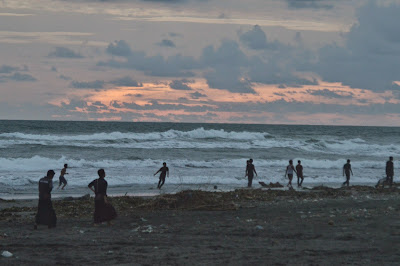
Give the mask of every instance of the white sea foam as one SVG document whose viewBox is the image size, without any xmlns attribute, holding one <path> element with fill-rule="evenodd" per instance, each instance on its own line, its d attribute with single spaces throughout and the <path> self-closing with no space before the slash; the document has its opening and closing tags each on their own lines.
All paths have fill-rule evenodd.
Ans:
<svg viewBox="0 0 400 266">
<path fill-rule="evenodd" d="M 142 160 L 99 160 L 71 159 L 64 156 L 57 158 L 48 158 L 40 156 L 34 156 L 30 158 L 0 158 L 0 168 L 4 171 L 29 171 L 46 170 L 59 167 L 66 163 L 71 167 L 76 168 L 95 167 L 102 168 L 124 168 L 151 167 L 156 167 L 160 164 L 160 160 L 154 160 L 150 159 Z M 207 161 L 198 161 L 186 159 L 180 159 L 170 160 L 168 163 L 178 168 L 227 168 L 234 167 L 241 168 L 245 167 L 247 158 L 241 159 L 226 159 Z M 312 159 L 300 159 L 304 168 L 321 169 L 341 169 L 346 161 L 342 160 Z M 385 161 L 355 161 L 351 163 L 353 167 L 361 169 L 366 168 L 370 168 L 374 169 L 381 168 L 385 165 Z M 254 165 L 262 167 L 280 167 L 284 168 L 288 164 L 288 160 L 255 160 Z M 294 157 L 293 161 L 296 163 L 298 159 Z"/>
<path fill-rule="evenodd" d="M 65 156 L 57 158 L 49 158 L 38 156 L 33 157 L 13 159 L 9 158 L 0 158 L 0 168 L 2 172 L 0 179 L 0 183 L 5 186 L 20 189 L 24 186 L 35 186 L 38 179 L 45 175 L 48 169 L 54 169 L 57 174 L 53 182 L 58 183 L 58 174 L 63 164 L 68 162 L 70 175 L 66 176 L 70 186 L 85 186 L 92 180 L 97 177 L 97 169 L 105 168 L 111 185 L 144 184 L 153 184 L 159 180 L 152 175 L 162 166 L 160 160 L 100 160 L 70 159 Z M 195 185 L 208 184 L 242 184 L 247 182 L 244 173 L 246 158 L 230 160 L 226 159 L 207 161 L 198 161 L 187 159 L 168 160 L 168 165 L 170 169 L 170 176 L 167 181 L 170 184 L 191 184 Z M 346 160 L 318 160 L 302 159 L 307 182 L 333 183 L 342 182 L 342 167 Z M 259 177 L 254 181 L 281 182 L 287 182 L 287 179 L 283 177 L 287 163 L 287 160 L 255 160 L 255 164 Z M 385 161 L 380 162 L 372 161 L 356 161 L 352 163 L 354 173 L 353 182 L 373 183 L 384 173 Z"/>
<path fill-rule="evenodd" d="M 172 139 L 212 139 L 217 138 L 224 139 L 241 140 L 245 139 L 250 140 L 263 139 L 270 134 L 266 133 L 254 132 L 227 132 L 223 130 L 206 130 L 202 127 L 197 129 L 185 132 L 186 131 L 170 130 L 163 132 L 137 133 L 125 133 L 119 132 L 103 133 L 99 133 L 83 135 L 60 135 L 38 134 L 29 134 L 17 132 L 11 133 L 4 133 L 0 134 L 0 137 L 9 138 L 35 140 L 47 140 L 58 141 L 62 140 L 75 141 L 91 141 L 95 140 L 99 141 L 110 140 L 121 140 L 125 139 L 132 140 L 149 140 Z"/>
<path fill-rule="evenodd" d="M 169 130 L 164 132 L 136 133 L 125 133 L 119 132 L 71 135 L 61 135 L 49 134 L 45 135 L 37 134 L 29 134 L 17 132 L 0 134 L 0 147 L 4 148 L 16 145 L 23 145 L 60 146 L 96 148 L 111 148 L 118 149 L 123 148 L 130 149 L 166 149 L 170 148 L 179 149 L 270 149 L 274 148 L 287 149 L 292 149 L 301 152 L 342 155 L 356 155 L 367 154 L 371 156 L 385 156 L 389 153 L 393 156 L 400 157 L 400 146 L 396 144 L 380 144 L 368 142 L 361 138 L 345 139 L 329 136 L 315 136 L 309 139 L 303 137 L 293 138 L 276 136 L 272 137 L 269 133 L 263 132 L 229 132 L 222 130 L 207 130 L 201 127 L 190 131 Z"/>
</svg>

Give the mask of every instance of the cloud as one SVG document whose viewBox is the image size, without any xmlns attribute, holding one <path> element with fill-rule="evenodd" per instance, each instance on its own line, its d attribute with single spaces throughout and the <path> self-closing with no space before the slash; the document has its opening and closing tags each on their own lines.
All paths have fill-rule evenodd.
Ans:
<svg viewBox="0 0 400 266">
<path fill-rule="evenodd" d="M 170 88 L 177 90 L 192 90 L 192 88 L 185 83 L 189 83 L 188 82 L 187 80 L 175 80 L 173 81 L 169 84 Z"/>
<path fill-rule="evenodd" d="M 176 37 L 182 37 L 182 34 L 177 33 L 173 32 L 169 32 L 168 35 L 173 38 Z"/>
<path fill-rule="evenodd" d="M 206 78 L 208 86 L 211 88 L 225 90 L 236 93 L 255 93 L 254 89 L 253 89 L 250 81 L 246 79 L 241 79 L 242 73 L 239 68 L 233 68 L 215 67 L 214 70 L 207 73 L 203 76 Z"/>
<path fill-rule="evenodd" d="M 21 82 L 30 82 L 38 80 L 32 76 L 28 74 L 24 74 L 17 72 L 16 73 L 9 75 L 0 75 L 0 82 L 14 81 Z"/>
<path fill-rule="evenodd" d="M 237 42 L 228 40 L 224 40 L 216 50 L 213 46 L 209 46 L 203 49 L 201 60 L 204 66 L 213 69 L 204 73 L 204 77 L 207 81 L 208 86 L 211 88 L 219 89 L 237 93 L 256 93 L 252 88 L 250 80 L 247 80 L 241 68 L 248 66 L 248 58 L 240 48 Z"/>
<path fill-rule="evenodd" d="M 15 67 L 8 65 L 3 65 L 1 66 L 0 67 L 0 73 L 3 74 L 9 74 L 15 71 L 19 71 L 20 69 L 19 67 Z"/>
<path fill-rule="evenodd" d="M 71 85 L 73 88 L 82 89 L 96 89 L 103 88 L 105 84 L 105 82 L 100 80 L 96 80 L 96 81 L 87 82 L 83 82 L 73 81 L 72 80 Z"/>
<path fill-rule="evenodd" d="M 258 50 L 261 49 L 265 49 L 269 46 L 267 42 L 267 37 L 263 30 L 262 30 L 260 26 L 256 25 L 251 30 L 243 33 L 239 33 L 239 37 L 242 42 L 248 47 L 252 49 Z"/>
<path fill-rule="evenodd" d="M 176 47 L 175 43 L 172 40 L 164 39 L 159 43 L 156 44 L 162 47 L 165 47 L 172 48 Z"/>
<path fill-rule="evenodd" d="M 391 90 L 393 82 L 400 79 L 400 31 L 398 25 L 400 25 L 400 5 L 378 6 L 376 2 L 370 1 L 366 5 L 357 10 L 358 23 L 354 24 L 350 30 L 345 36 L 345 45 L 341 46 L 334 44 L 327 45 L 319 50 L 319 54 L 318 63 L 310 65 L 310 69 L 320 75 L 323 80 L 330 82 L 341 82 L 345 85 L 355 88 L 369 89 L 375 91 Z"/>
<path fill-rule="evenodd" d="M 103 62 L 98 62 L 97 65 L 106 67 L 117 68 L 132 69 L 142 71 L 147 75 L 151 76 L 168 77 L 192 77 L 195 75 L 191 70 L 198 68 L 200 66 L 193 57 L 185 56 L 178 54 L 165 58 L 161 55 L 149 56 L 144 52 L 140 51 L 132 51 L 127 43 L 124 41 L 118 41 L 118 47 L 121 47 L 121 42 L 124 44 L 123 46 L 127 45 L 124 49 L 113 49 L 117 46 L 111 43 L 107 49 L 108 53 L 124 56 L 125 61 L 110 60 Z M 108 49 L 112 47 L 112 49 Z"/>
<path fill-rule="evenodd" d="M 331 2 L 333 1 L 321 0 L 286 0 L 287 3 L 289 8 L 298 9 L 310 8 L 315 9 L 332 9 L 334 6 L 332 4 L 328 4 L 325 2 Z"/>
<path fill-rule="evenodd" d="M 60 76 L 59 74 L 59 78 L 65 80 L 72 80 L 72 78 L 61 74 Z"/>
<path fill-rule="evenodd" d="M 207 97 L 207 95 L 197 92 L 193 92 L 195 93 L 191 93 L 190 95 L 192 99 L 198 99 L 203 97 Z"/>
<path fill-rule="evenodd" d="M 322 90 L 307 90 L 308 93 L 315 96 L 321 96 L 329 98 L 345 99 L 349 99 L 353 98 L 353 94 L 352 93 L 344 92 L 346 94 L 340 94 L 334 91 L 328 90 L 329 89 L 324 89 Z"/>
<path fill-rule="evenodd" d="M 172 103 L 174 104 L 168 103 L 161 103 L 157 100 L 153 100 L 149 103 L 144 105 L 139 105 L 134 102 L 116 102 L 116 101 L 112 103 L 115 107 L 119 106 L 119 108 L 124 108 L 132 110 L 143 111 L 147 111 L 158 110 L 162 111 L 166 110 L 166 111 L 170 110 L 171 111 L 182 110 L 186 112 L 199 112 L 214 111 L 215 107 L 214 106 L 206 105 L 187 105 L 176 103 L 178 104 Z"/>
<path fill-rule="evenodd" d="M 366 115 L 364 114 L 373 115 L 400 114 L 400 104 L 394 104 L 390 103 L 378 104 L 356 105 L 346 105 L 330 104 L 309 102 L 289 101 L 282 99 L 273 102 L 257 103 L 215 103 L 218 107 L 213 111 L 220 112 L 230 112 L 235 113 L 240 112 L 249 113 L 266 112 L 282 114 L 294 113 L 313 114 L 317 114 L 321 113 L 326 114 L 335 114 L 358 115 Z"/>
<path fill-rule="evenodd" d="M 122 40 L 117 40 L 119 41 L 114 41 L 114 42 L 109 44 L 106 50 L 106 52 L 112 55 L 126 57 L 131 55 L 132 53 L 132 51 L 129 45 L 126 41 Z"/>
<path fill-rule="evenodd" d="M 102 80 L 88 81 L 90 82 L 82 81 L 84 82 L 76 81 L 72 81 L 70 84 L 71 87 L 79 89 L 102 89 L 107 84 L 112 84 L 117 86 L 138 87 L 143 87 L 142 83 L 140 83 L 134 80 L 130 77 L 128 76 L 124 76 L 126 77 L 117 78 L 113 80 L 108 81 L 108 82 Z M 71 78 L 62 75 L 59 77 L 65 80 L 70 80 Z"/>
<path fill-rule="evenodd" d="M 296 70 L 295 60 L 296 52 L 289 52 L 285 53 L 279 53 L 268 58 L 268 60 L 263 60 L 258 57 L 252 57 L 250 63 L 250 67 L 249 76 L 252 81 L 265 84 L 279 84 L 279 88 L 286 88 L 286 86 L 295 87 L 300 87 L 306 85 L 318 85 L 318 81 L 314 79 L 310 79 L 299 77 L 293 74 Z"/>
<path fill-rule="evenodd" d="M 81 54 L 77 53 L 70 49 L 65 47 L 55 47 L 55 50 L 49 53 L 48 55 L 49 57 L 66 58 L 70 58 L 75 59 L 80 58 L 84 58 Z"/>
<path fill-rule="evenodd" d="M 276 41 L 268 42 L 266 35 L 258 25 L 247 32 L 239 33 L 244 43 L 253 48 L 266 48 L 257 50 L 259 55 L 250 57 L 242 50 L 238 42 L 231 40 L 224 40 L 217 46 L 208 46 L 204 48 L 199 58 L 178 54 L 166 57 L 160 55 L 148 56 L 145 52 L 132 50 L 128 43 L 122 40 L 110 43 L 106 50 L 108 54 L 124 57 L 117 60 L 113 58 L 106 61 L 101 61 L 96 64 L 103 67 L 130 69 L 142 71 L 149 76 L 180 78 L 192 77 L 199 75 L 206 79 L 208 86 L 215 89 L 225 90 L 236 93 L 255 93 L 251 83 L 278 84 L 294 86 L 313 85 L 318 84 L 316 80 L 293 74 L 297 71 L 296 66 L 304 64 L 309 61 L 308 54 L 299 47 L 292 47 Z M 171 83 L 172 88 L 188 89 L 187 85 L 175 81 Z M 262 38 L 252 37 L 256 35 Z"/>
<path fill-rule="evenodd" d="M 137 87 L 142 87 L 143 85 L 135 80 L 134 80 L 130 77 L 129 76 L 125 76 L 125 77 L 118 78 L 111 81 L 109 81 L 109 83 L 117 86 Z"/>
</svg>

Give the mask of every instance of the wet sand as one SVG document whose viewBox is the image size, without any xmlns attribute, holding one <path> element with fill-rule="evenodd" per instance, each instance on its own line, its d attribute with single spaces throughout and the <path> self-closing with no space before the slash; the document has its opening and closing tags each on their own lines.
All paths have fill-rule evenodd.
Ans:
<svg viewBox="0 0 400 266">
<path fill-rule="evenodd" d="M 6 250 L 14 254 L 11 258 L 0 257 L 0 264 L 7 265 L 81 265 L 94 264 L 117 265 L 258 265 L 332 265 L 345 264 L 366 265 L 397 265 L 400 260 L 400 190 L 396 188 L 382 190 L 369 187 L 356 186 L 351 188 L 332 189 L 320 187 L 300 192 L 263 189 L 240 190 L 216 193 L 197 191 L 186 191 L 173 195 L 167 195 L 149 198 L 129 197 L 114 197 L 112 201 L 119 215 L 112 226 L 102 225 L 95 228 L 92 224 L 93 198 L 55 200 L 54 205 L 58 218 L 57 228 L 52 229 L 42 226 L 33 231 L 33 217 L 36 211 L 37 200 L 0 201 L 0 234 L 1 252 Z"/>
</svg>

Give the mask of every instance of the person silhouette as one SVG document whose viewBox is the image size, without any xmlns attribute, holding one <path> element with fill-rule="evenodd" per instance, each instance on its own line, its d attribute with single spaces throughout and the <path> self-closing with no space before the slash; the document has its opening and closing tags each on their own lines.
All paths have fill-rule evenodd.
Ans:
<svg viewBox="0 0 400 266">
<path fill-rule="evenodd" d="M 293 165 L 293 161 L 291 160 L 289 160 L 289 164 L 286 168 L 285 177 L 288 176 L 289 181 L 287 185 L 290 188 L 292 188 L 292 182 L 293 176 L 293 172 L 296 172 L 297 175 L 297 173 Z"/>
<path fill-rule="evenodd" d="M 253 164 L 253 159 L 249 159 L 247 162 L 246 171 L 246 175 L 244 175 L 248 177 L 248 187 L 252 187 L 252 181 L 254 177 L 254 173 L 258 176 L 254 165 Z"/>
<path fill-rule="evenodd" d="M 390 155 L 389 160 L 386 164 L 386 170 L 387 182 L 388 182 L 390 187 L 392 187 L 393 183 L 394 170 L 393 157 L 391 156 Z"/>
<path fill-rule="evenodd" d="M 346 164 L 343 167 L 343 176 L 346 175 L 346 181 L 342 184 L 343 186 L 347 184 L 347 186 L 349 186 L 350 174 L 350 172 L 352 176 L 353 175 L 352 168 L 351 169 L 350 159 L 348 159 Z"/>
<path fill-rule="evenodd" d="M 55 174 L 54 170 L 48 170 L 47 175 L 39 180 L 39 193 L 38 210 L 35 219 L 34 229 L 37 229 L 37 225 L 40 224 L 46 225 L 50 228 L 56 227 L 57 219 L 56 214 L 53 207 L 51 197 L 51 192 L 53 188 L 53 184 L 52 180 Z"/>
<path fill-rule="evenodd" d="M 105 178 L 106 174 L 104 169 L 99 169 L 98 174 L 99 178 L 94 180 L 88 184 L 88 188 L 95 193 L 95 199 L 94 222 L 95 226 L 103 222 L 107 222 L 111 226 L 111 221 L 118 216 L 114 208 L 108 201 L 107 190 L 108 184 Z"/>
<path fill-rule="evenodd" d="M 61 171 L 59 178 L 59 185 L 57 189 L 59 189 L 62 184 L 64 184 L 62 188 L 61 189 L 63 190 L 67 184 L 67 182 L 64 176 L 64 175 L 69 174 L 66 171 L 68 167 L 68 164 L 64 164 L 64 168 Z"/>
<path fill-rule="evenodd" d="M 169 168 L 165 165 L 167 165 L 166 162 L 163 162 L 163 167 L 160 168 L 154 175 L 154 177 L 157 173 L 161 172 L 159 178 L 159 180 L 157 188 L 159 189 L 163 186 L 165 182 L 166 176 L 169 177 Z"/>
<path fill-rule="evenodd" d="M 297 181 L 298 187 L 301 187 L 304 179 L 303 172 L 303 165 L 302 167 L 301 162 L 302 161 L 298 160 L 298 164 L 296 166 Z M 301 178 L 301 182 L 300 180 Z"/>
</svg>

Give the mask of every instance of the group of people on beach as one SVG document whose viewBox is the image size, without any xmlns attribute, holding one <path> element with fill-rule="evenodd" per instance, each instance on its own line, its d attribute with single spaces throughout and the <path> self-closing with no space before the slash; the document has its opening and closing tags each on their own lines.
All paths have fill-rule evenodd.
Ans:
<svg viewBox="0 0 400 266">
<path fill-rule="evenodd" d="M 289 164 L 286 168 L 285 177 L 287 176 L 289 180 L 289 181 L 287 185 L 288 187 L 292 188 L 293 171 L 294 172 L 295 172 L 297 176 L 297 181 L 298 187 L 301 187 L 304 179 L 303 172 L 303 167 L 300 160 L 298 160 L 298 163 L 295 168 L 293 165 L 293 160 L 289 160 Z M 254 177 L 254 173 L 257 177 L 258 176 L 254 166 L 253 163 L 253 159 L 248 159 L 247 162 L 246 168 L 245 175 L 248 179 L 248 188 L 252 187 L 252 182 Z"/>
<path fill-rule="evenodd" d="M 303 171 L 303 167 L 300 160 L 298 160 L 298 164 L 294 168 L 293 160 L 289 160 L 289 165 L 286 166 L 285 179 L 287 175 L 289 181 L 287 185 L 289 188 L 293 188 L 292 185 L 293 173 L 296 173 L 297 177 L 297 183 L 298 187 L 302 187 L 304 179 Z M 379 180 L 375 187 L 377 188 L 381 186 L 384 187 L 387 183 L 391 188 L 393 184 L 394 169 L 393 158 L 394 157 L 390 156 L 386 164 L 386 177 Z M 248 177 L 248 187 L 252 187 L 252 182 L 255 174 L 257 177 L 257 173 L 253 164 L 253 159 L 249 159 L 246 166 L 245 177 Z M 346 181 L 341 186 L 349 185 L 350 179 L 350 175 L 353 175 L 352 168 L 351 169 L 350 159 L 348 159 L 346 163 L 343 167 L 343 176 L 346 176 Z"/>
<path fill-rule="evenodd" d="M 54 170 L 48 170 L 47 175 L 39 180 L 39 193 L 38 210 L 35 218 L 34 229 L 37 229 L 38 224 L 46 225 L 50 228 L 56 227 L 57 219 L 55 211 L 52 204 L 51 195 L 53 187 L 53 183 L 52 181 L 55 174 Z M 98 174 L 99 178 L 94 180 L 87 185 L 95 193 L 94 204 L 95 202 L 94 219 L 94 225 L 97 225 L 106 222 L 110 224 L 113 219 L 117 217 L 117 214 L 113 206 L 108 202 L 107 195 L 107 182 L 105 179 L 106 174 L 104 169 L 99 169 Z M 65 172 L 63 167 L 62 173 Z"/>
<path fill-rule="evenodd" d="M 381 186 L 384 188 L 385 184 L 388 184 L 391 188 L 393 184 L 394 170 L 393 158 L 391 155 L 386 163 L 386 177 L 383 178 L 379 180 L 375 187 L 377 188 Z M 353 175 L 352 168 L 351 169 L 350 159 L 348 159 L 346 164 L 343 167 L 343 176 L 346 176 L 346 181 L 341 185 L 345 186 L 345 185 L 349 186 L 350 176 L 351 175 Z"/>
<path fill-rule="evenodd" d="M 88 184 L 88 188 L 94 192 L 95 196 L 94 201 L 95 205 L 94 216 L 94 225 L 96 226 L 104 222 L 111 224 L 111 220 L 117 217 L 115 209 L 108 200 L 107 191 L 108 184 L 105 178 L 106 174 L 104 169 L 99 169 L 98 174 L 99 178 L 94 180 Z M 52 204 L 51 195 L 53 187 L 53 178 L 55 174 L 54 170 L 48 170 L 47 175 L 39 180 L 39 195 L 38 210 L 35 217 L 34 230 L 40 224 L 46 225 L 50 228 L 56 227 L 57 219 L 55 211 Z M 163 165 L 154 175 L 161 172 L 157 188 L 161 189 L 165 182 L 165 178 L 169 176 L 169 169 L 164 161 Z M 59 178 L 59 188 L 63 185 L 61 189 L 63 190 L 67 184 L 67 182 L 64 175 L 69 174 L 66 172 L 69 164 L 64 164 L 64 167 L 61 171 Z"/>
<path fill-rule="evenodd" d="M 94 216 L 94 226 L 105 222 L 109 223 L 118 216 L 114 208 L 108 200 L 107 191 L 108 184 L 105 178 L 106 174 L 104 169 L 99 169 L 98 174 L 99 178 L 94 180 L 88 184 L 88 188 L 94 192 L 95 196 L 94 201 L 95 205 Z M 51 194 L 53 187 L 53 178 L 55 174 L 54 170 L 48 170 L 47 175 L 39 180 L 39 195 L 38 210 L 35 219 L 34 229 L 37 229 L 37 224 L 43 224 L 48 226 L 48 228 L 52 228 L 56 226 L 57 220 L 56 214 L 53 207 L 51 199 Z M 292 189 L 293 172 L 297 174 L 297 183 L 298 187 L 302 186 L 304 180 L 303 167 L 300 160 L 298 160 L 298 164 L 294 168 L 293 160 L 289 160 L 289 165 L 287 165 L 285 173 L 289 180 L 287 186 Z M 375 187 L 377 188 L 380 186 L 384 187 L 387 183 L 391 188 L 393 184 L 394 169 L 393 158 L 392 155 L 386 163 L 386 177 L 379 180 Z M 247 161 L 245 175 L 248 179 L 248 187 L 252 187 L 252 182 L 255 174 L 257 177 L 257 173 L 252 159 L 247 160 Z M 154 175 L 160 173 L 159 180 L 157 187 L 159 190 L 164 185 L 166 177 L 169 177 L 169 169 L 165 161 L 163 165 Z M 345 185 L 349 186 L 350 177 L 353 173 L 349 158 L 343 168 L 343 176 L 346 176 L 346 181 L 341 185 L 345 186 Z M 65 177 L 67 173 L 68 164 L 64 164 L 64 167 L 61 171 L 59 178 L 59 188 L 63 185 L 61 189 L 64 189 L 67 184 Z"/>
</svg>

